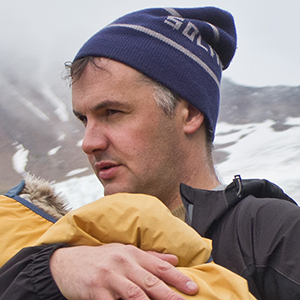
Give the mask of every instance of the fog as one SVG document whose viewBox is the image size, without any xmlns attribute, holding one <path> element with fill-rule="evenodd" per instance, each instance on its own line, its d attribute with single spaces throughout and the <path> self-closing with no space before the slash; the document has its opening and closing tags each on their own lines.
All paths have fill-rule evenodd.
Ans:
<svg viewBox="0 0 300 300">
<path fill-rule="evenodd" d="M 85 1 L 73 0 L 9 0 L 0 0 L 0 19 L 1 24 L 0 39 L 0 60 L 2 67 L 7 67 L 18 71 L 22 80 L 39 80 L 46 77 L 50 81 L 59 82 L 64 62 L 72 60 L 81 46 L 89 37 L 107 24 L 123 14 L 136 10 L 148 7 L 162 7 L 171 6 L 176 7 L 217 6 L 231 12 L 235 18 L 238 34 L 238 47 L 236 55 L 229 69 L 223 74 L 237 83 L 250 86 L 281 85 L 300 85 L 300 77 L 298 53 L 300 46 L 299 32 L 300 24 L 300 0 L 283 1 L 239 0 L 213 0 L 209 1 L 181 0 L 147 0 L 141 1 L 133 0 L 125 1 L 121 0 L 109 1 L 89 0 Z M 38 70 L 40 75 L 35 78 L 31 78 L 32 70 Z"/>
</svg>

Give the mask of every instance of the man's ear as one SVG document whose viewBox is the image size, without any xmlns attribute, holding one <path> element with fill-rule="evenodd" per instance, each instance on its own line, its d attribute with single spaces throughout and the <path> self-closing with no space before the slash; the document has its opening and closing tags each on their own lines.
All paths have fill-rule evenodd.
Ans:
<svg viewBox="0 0 300 300">
<path fill-rule="evenodd" d="M 191 134 L 198 130 L 204 122 L 204 115 L 196 108 L 192 105 L 187 102 L 186 103 L 186 108 L 185 113 L 186 111 L 185 119 L 184 130 L 186 134 Z"/>
</svg>

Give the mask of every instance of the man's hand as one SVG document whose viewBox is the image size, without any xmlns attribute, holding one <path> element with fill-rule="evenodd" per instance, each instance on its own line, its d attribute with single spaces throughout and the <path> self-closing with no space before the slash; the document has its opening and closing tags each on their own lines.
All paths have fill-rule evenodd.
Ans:
<svg viewBox="0 0 300 300">
<path fill-rule="evenodd" d="M 167 286 L 167 284 L 172 285 L 182 292 L 191 295 L 197 293 L 198 289 L 197 285 L 174 267 L 178 261 L 175 255 L 146 252 L 133 246 L 114 243 L 96 247 L 86 246 L 81 246 L 66 248 L 62 248 L 55 251 L 50 260 L 50 267 L 54 280 L 65 298 L 70 300 L 77 299 L 94 299 L 108 300 L 121 298 L 125 300 L 168 299 L 176 300 L 182 299 L 182 297 Z"/>
</svg>

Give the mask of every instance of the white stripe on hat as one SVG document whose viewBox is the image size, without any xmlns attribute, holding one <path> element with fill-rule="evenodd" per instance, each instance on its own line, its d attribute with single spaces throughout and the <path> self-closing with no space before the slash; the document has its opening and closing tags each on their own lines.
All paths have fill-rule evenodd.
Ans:
<svg viewBox="0 0 300 300">
<path fill-rule="evenodd" d="M 217 77 L 214 72 L 210 69 L 208 65 L 198 57 L 189 50 L 167 37 L 158 32 L 154 31 L 150 29 L 139 25 L 129 24 L 111 24 L 106 27 L 123 27 L 133 29 L 142 32 L 158 39 L 178 50 L 187 56 L 192 59 L 202 67 L 212 78 L 216 83 L 218 87 L 219 89 L 220 87 L 220 83 Z"/>
<path fill-rule="evenodd" d="M 173 8 L 163 8 L 172 15 L 177 17 L 181 17 L 182 19 L 182 16 L 178 13 L 180 12 L 178 12 Z"/>
<path fill-rule="evenodd" d="M 212 28 L 214 35 L 214 40 L 216 44 L 219 42 L 220 37 L 220 33 L 217 27 L 212 24 L 208 22 L 204 22 L 206 23 Z"/>
</svg>

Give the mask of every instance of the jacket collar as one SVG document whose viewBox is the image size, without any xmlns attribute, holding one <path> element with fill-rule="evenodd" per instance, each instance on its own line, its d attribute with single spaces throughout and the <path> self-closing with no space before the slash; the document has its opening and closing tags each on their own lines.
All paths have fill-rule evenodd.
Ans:
<svg viewBox="0 0 300 300">
<path fill-rule="evenodd" d="M 212 226 L 215 223 L 232 207 L 250 195 L 251 195 L 257 198 L 275 198 L 289 201 L 297 205 L 296 202 L 287 195 L 276 185 L 266 180 L 253 179 L 243 180 L 238 174 L 234 179 L 232 183 L 227 186 L 224 190 L 205 190 L 193 188 L 184 184 L 180 184 L 180 192 L 183 203 L 187 211 L 186 222 L 194 228 L 197 228 L 197 232 L 204 237 L 209 237 L 209 230 Z"/>
</svg>

